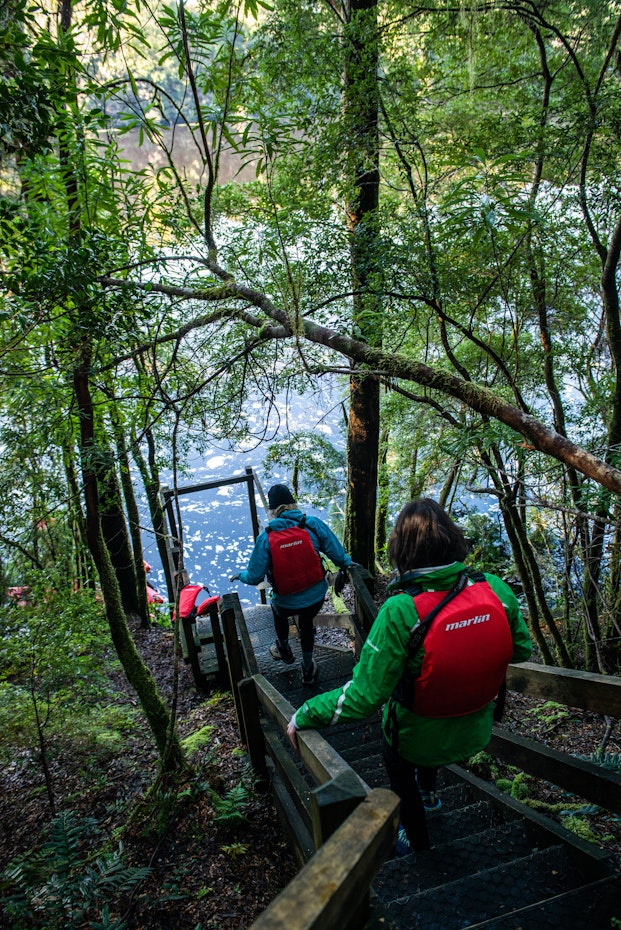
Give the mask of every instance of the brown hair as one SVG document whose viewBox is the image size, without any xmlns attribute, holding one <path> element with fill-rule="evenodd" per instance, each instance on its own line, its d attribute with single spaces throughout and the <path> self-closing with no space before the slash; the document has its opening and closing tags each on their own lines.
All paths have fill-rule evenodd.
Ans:
<svg viewBox="0 0 621 930">
<path fill-rule="evenodd" d="M 396 567 L 401 575 L 414 569 L 448 564 L 454 561 L 463 561 L 467 553 L 468 549 L 464 533 L 451 519 L 436 502 L 428 498 L 421 498 L 405 505 L 399 514 L 388 542 L 388 553 L 391 564 Z"/>
</svg>

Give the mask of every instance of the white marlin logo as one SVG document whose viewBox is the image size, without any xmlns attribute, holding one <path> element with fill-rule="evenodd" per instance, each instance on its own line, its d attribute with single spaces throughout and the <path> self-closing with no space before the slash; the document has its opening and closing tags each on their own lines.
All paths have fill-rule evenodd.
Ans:
<svg viewBox="0 0 621 930">
<path fill-rule="evenodd" d="M 281 544 L 280 548 L 282 549 L 287 548 L 294 546 L 301 545 L 303 541 L 301 540 L 297 540 L 295 541 Z"/>
<path fill-rule="evenodd" d="M 467 627 L 472 625 L 486 622 L 490 620 L 490 614 L 483 615 L 479 615 L 465 620 L 447 624 L 445 627 L 445 631 L 450 631 Z"/>
</svg>

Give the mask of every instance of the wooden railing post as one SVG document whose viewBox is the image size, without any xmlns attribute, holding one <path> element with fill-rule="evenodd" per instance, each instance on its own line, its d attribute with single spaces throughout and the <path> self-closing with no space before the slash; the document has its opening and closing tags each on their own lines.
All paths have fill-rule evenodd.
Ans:
<svg viewBox="0 0 621 930">
<path fill-rule="evenodd" d="M 208 687 L 206 679 L 200 666 L 199 657 L 199 647 L 196 641 L 196 631 L 194 623 L 187 617 L 181 617 L 181 630 L 187 651 L 187 657 L 190 664 L 197 689 L 203 691 L 208 691 Z"/>
<path fill-rule="evenodd" d="M 510 665 L 507 671 L 507 685 L 510 690 L 575 707 L 579 707 L 597 714 L 621 718 L 621 677 L 539 665 L 534 663 L 527 662 L 514 665 Z"/>
<path fill-rule="evenodd" d="M 259 788 L 265 787 L 269 781 L 269 775 L 266 760 L 265 741 L 261 724 L 258 698 L 254 679 L 250 678 L 241 681 L 237 684 L 243 727 L 244 741 L 247 748 L 251 763 L 258 777 Z"/>
<path fill-rule="evenodd" d="M 371 593 L 374 586 L 373 579 L 369 572 L 361 567 L 355 566 L 349 569 L 349 576 L 354 590 L 355 612 L 354 618 L 356 643 L 356 654 L 359 655 L 361 647 L 364 643 L 378 612 L 378 608 L 374 601 Z"/>
<path fill-rule="evenodd" d="M 361 889 L 368 889 L 375 875 L 393 848 L 398 826 L 399 798 L 387 789 L 374 789 L 309 861 L 252 925 L 251 930 L 316 930 L 321 927 L 330 930 L 362 930 L 365 923 L 366 894 L 361 907 Z"/>
<path fill-rule="evenodd" d="M 217 603 L 214 603 L 209 609 L 208 613 L 212 634 L 218 669 L 218 686 L 226 688 L 230 678 L 228 671 L 228 661 L 225 652 L 223 637 L 223 633 L 220 622 L 220 616 Z"/>
<path fill-rule="evenodd" d="M 367 789 L 357 774 L 351 769 L 337 774 L 333 779 L 314 789 L 311 793 L 313 836 L 315 849 L 319 848 L 337 829 L 367 795 Z"/>
<path fill-rule="evenodd" d="M 222 598 L 220 615 L 226 648 L 226 657 L 231 689 L 234 701 L 239 729 L 243 743 L 247 743 L 239 689 L 239 684 L 245 677 L 243 666 L 242 653 L 236 627 L 234 606 L 231 595 L 226 595 Z"/>
</svg>

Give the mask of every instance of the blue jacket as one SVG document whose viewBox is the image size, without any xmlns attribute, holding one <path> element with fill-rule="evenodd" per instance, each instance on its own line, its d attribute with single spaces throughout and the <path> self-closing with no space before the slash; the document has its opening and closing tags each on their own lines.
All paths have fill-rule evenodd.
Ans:
<svg viewBox="0 0 621 930">
<path fill-rule="evenodd" d="M 340 568 L 347 568 L 352 564 L 352 560 L 330 528 L 319 518 L 307 515 L 305 527 L 308 531 L 314 547 L 318 553 L 322 553 Z M 257 538 L 247 568 L 239 574 L 239 579 L 245 584 L 256 585 L 264 581 L 270 566 L 270 552 L 267 531 L 262 531 Z M 326 581 L 322 580 L 306 590 L 285 596 L 280 596 L 273 590 L 272 599 L 276 609 L 296 611 L 317 603 L 324 598 L 328 587 Z M 303 515 L 302 510 L 285 510 L 280 517 L 270 521 L 270 527 L 276 530 L 297 526 Z"/>
</svg>

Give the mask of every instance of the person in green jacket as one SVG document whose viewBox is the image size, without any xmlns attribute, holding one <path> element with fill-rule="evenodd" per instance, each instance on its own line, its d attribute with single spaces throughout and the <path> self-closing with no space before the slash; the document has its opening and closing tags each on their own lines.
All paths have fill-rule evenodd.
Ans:
<svg viewBox="0 0 621 930">
<path fill-rule="evenodd" d="M 433 784 L 434 770 L 443 765 L 464 761 L 485 748 L 491 738 L 494 708 L 493 699 L 473 712 L 454 712 L 449 716 L 424 716 L 405 706 L 393 695 L 406 673 L 416 681 L 425 657 L 425 641 L 411 656 L 409 652 L 410 637 L 420 621 L 412 594 L 405 590 L 414 582 L 422 592 L 449 591 L 465 568 L 464 563 L 468 548 L 463 532 L 432 499 L 421 498 L 406 505 L 399 514 L 388 544 L 389 559 L 398 571 L 398 578 L 388 587 L 389 597 L 381 608 L 363 647 L 351 680 L 341 687 L 308 699 L 293 715 L 288 727 L 288 737 L 297 751 L 297 730 L 323 727 L 367 718 L 383 706 L 382 726 L 384 742 L 384 759 L 391 787 L 401 798 L 401 826 L 397 848 L 397 855 L 429 848 L 429 839 L 419 783 L 424 781 L 423 790 Z M 532 653 L 531 639 L 516 598 L 509 586 L 494 574 L 480 575 L 489 584 L 477 587 L 505 613 L 510 632 L 509 652 L 513 643 L 512 662 L 525 662 Z M 480 617 L 476 616 L 453 626 L 466 626 Z M 450 697 L 459 704 L 459 693 Z"/>
</svg>

